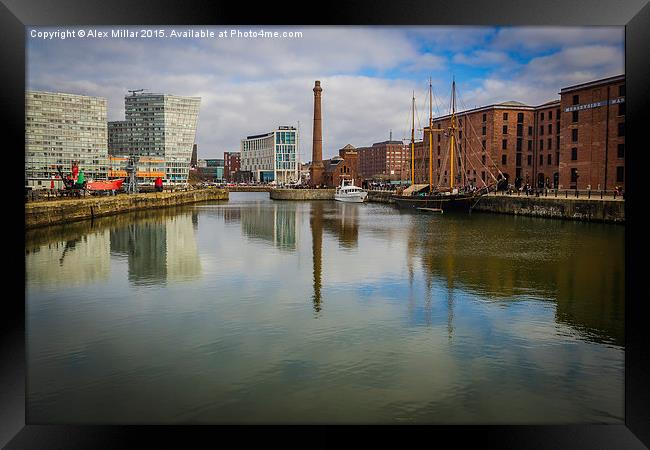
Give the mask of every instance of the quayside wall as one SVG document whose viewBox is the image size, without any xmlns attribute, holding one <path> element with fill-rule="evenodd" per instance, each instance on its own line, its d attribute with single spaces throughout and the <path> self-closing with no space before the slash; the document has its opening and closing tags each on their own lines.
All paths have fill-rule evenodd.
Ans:
<svg viewBox="0 0 650 450">
<path fill-rule="evenodd" d="M 71 222 L 132 211 L 167 207 L 212 200 L 228 200 L 228 191 L 211 188 L 207 189 L 177 192 L 146 193 L 125 195 L 79 198 L 30 202 L 25 204 L 25 229 Z"/>
<path fill-rule="evenodd" d="M 551 218 L 598 222 L 625 223 L 625 200 L 607 200 L 580 198 L 568 198 L 521 196 L 495 196 L 491 195 L 482 197 L 474 207 L 472 211 Z"/>
<path fill-rule="evenodd" d="M 335 189 L 270 189 L 270 198 L 274 200 L 334 200 Z"/>
</svg>

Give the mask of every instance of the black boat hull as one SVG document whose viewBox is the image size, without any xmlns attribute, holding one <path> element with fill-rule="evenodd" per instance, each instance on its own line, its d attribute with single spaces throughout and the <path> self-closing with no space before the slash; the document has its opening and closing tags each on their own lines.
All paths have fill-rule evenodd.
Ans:
<svg viewBox="0 0 650 450">
<path fill-rule="evenodd" d="M 446 196 L 443 195 L 439 196 L 393 196 L 392 198 L 398 208 L 405 209 L 432 208 L 442 209 L 444 212 L 448 211 L 469 212 L 479 199 L 479 196 L 452 195 Z"/>
</svg>

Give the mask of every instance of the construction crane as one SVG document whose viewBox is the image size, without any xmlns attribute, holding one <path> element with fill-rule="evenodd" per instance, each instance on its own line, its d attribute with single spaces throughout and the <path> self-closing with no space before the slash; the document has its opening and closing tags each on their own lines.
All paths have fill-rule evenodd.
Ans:
<svg viewBox="0 0 650 450">
<path fill-rule="evenodd" d="M 144 89 L 139 89 L 135 90 L 128 90 L 128 92 L 132 93 L 132 96 L 135 96 L 137 92 L 142 92 L 146 90 Z"/>
</svg>

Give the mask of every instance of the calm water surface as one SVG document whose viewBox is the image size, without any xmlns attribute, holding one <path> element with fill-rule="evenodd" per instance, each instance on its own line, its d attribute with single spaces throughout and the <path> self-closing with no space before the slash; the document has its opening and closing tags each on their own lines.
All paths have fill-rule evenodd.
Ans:
<svg viewBox="0 0 650 450">
<path fill-rule="evenodd" d="M 231 193 L 230 201 L 109 217 L 94 221 L 29 231 L 26 238 L 27 402 L 30 423 L 623 423 L 624 412 L 624 227 L 485 214 L 436 216 L 400 212 L 391 205 L 326 202 L 273 202 L 266 193 Z"/>
</svg>

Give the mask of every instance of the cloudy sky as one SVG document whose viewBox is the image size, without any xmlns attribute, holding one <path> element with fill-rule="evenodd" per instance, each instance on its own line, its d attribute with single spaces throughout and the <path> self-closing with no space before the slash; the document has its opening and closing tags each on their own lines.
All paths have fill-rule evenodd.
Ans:
<svg viewBox="0 0 650 450">
<path fill-rule="evenodd" d="M 248 135 L 264 133 L 280 125 L 300 126 L 302 161 L 311 160 L 311 146 L 314 80 L 320 80 L 323 88 L 323 125 L 324 157 L 332 156 L 345 145 L 364 146 L 387 139 L 391 129 L 394 139 L 407 138 L 410 134 L 410 95 L 415 91 L 418 114 L 416 124 L 425 125 L 428 115 L 427 93 L 429 76 L 433 79 L 434 115 L 448 113 L 452 77 L 456 80 L 460 109 L 513 100 L 535 105 L 559 98 L 558 92 L 562 87 L 624 73 L 624 28 L 617 27 L 263 27 L 263 31 L 279 31 L 279 38 L 254 38 L 230 36 L 231 27 L 193 28 L 214 30 L 216 38 L 170 38 L 171 30 L 186 31 L 191 28 L 163 26 L 150 28 L 165 30 L 165 38 L 31 38 L 32 31 L 58 31 L 66 28 L 28 28 L 27 59 L 27 88 L 104 97 L 108 99 L 108 120 L 124 120 L 124 96 L 130 88 L 177 95 L 202 97 L 196 140 L 200 158 L 223 157 L 223 151 L 239 151 L 240 140 Z M 281 32 L 302 32 L 302 38 L 282 38 Z M 240 31 L 259 31 L 261 27 L 238 27 Z M 125 27 L 99 27 L 101 31 L 119 30 Z M 219 31 L 226 31 L 228 37 L 218 38 Z M 135 32 L 143 27 L 128 27 Z M 89 29 L 76 27 L 69 30 Z"/>
</svg>

